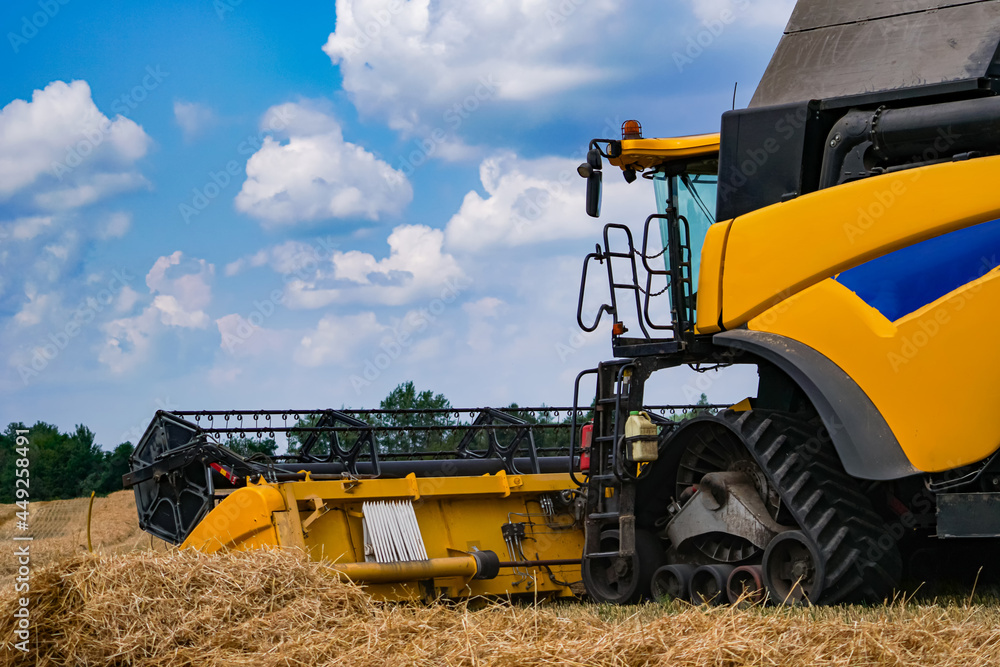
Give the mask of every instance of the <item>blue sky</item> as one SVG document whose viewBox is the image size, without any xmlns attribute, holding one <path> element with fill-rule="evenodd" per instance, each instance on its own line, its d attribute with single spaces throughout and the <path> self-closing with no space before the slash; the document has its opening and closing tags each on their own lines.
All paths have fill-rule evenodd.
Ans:
<svg viewBox="0 0 1000 667">
<path fill-rule="evenodd" d="M 583 182 L 574 171 L 591 137 L 614 135 L 625 118 L 639 118 L 648 137 L 716 131 L 738 80 L 737 105 L 747 104 L 794 4 L 787 0 L 463 2 L 459 0 L 346 0 L 282 5 L 254 0 L 151 2 L 7 1 L 0 10 L 0 387 L 2 422 L 47 420 L 65 429 L 84 422 L 105 448 L 138 437 L 156 409 L 372 407 L 402 380 L 443 393 L 456 405 L 567 404 L 576 373 L 610 355 L 609 331 L 583 336 L 574 323 L 580 264 L 607 221 L 639 225 L 654 206 L 650 184 L 609 179 L 600 223 L 583 214 Z M 674 374 L 655 385 L 654 402 L 684 402 L 704 389 L 713 400 L 737 400 L 753 390 L 753 373 L 739 371 L 723 377 Z"/>
</svg>

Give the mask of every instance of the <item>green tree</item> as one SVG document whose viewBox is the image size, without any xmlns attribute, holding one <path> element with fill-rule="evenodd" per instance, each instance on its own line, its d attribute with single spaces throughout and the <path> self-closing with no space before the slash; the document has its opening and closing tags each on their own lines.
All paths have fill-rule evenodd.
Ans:
<svg viewBox="0 0 1000 667">
<path fill-rule="evenodd" d="M 287 433 L 287 454 L 298 454 L 311 434 L 309 431 L 298 431 L 292 430 Z M 304 417 L 301 417 L 295 422 L 294 427 L 302 428 L 315 427 L 320 419 L 321 415 L 316 414 Z"/>
<path fill-rule="evenodd" d="M 272 459 L 277 453 L 277 443 L 273 437 L 263 438 L 255 438 L 247 436 L 241 436 L 222 441 L 223 445 L 246 458 L 251 458 L 257 455 L 262 455 Z"/>
<path fill-rule="evenodd" d="M 78 425 L 72 433 L 61 433 L 56 426 L 39 421 L 28 429 L 22 424 L 10 424 L 0 440 L 0 480 L 4 481 L 0 492 L 0 502 L 10 503 L 15 499 L 15 475 L 17 459 L 21 458 L 16 451 L 16 430 L 27 430 L 29 457 L 30 483 L 29 490 L 31 500 L 52 500 L 78 497 L 111 484 L 107 469 L 107 454 L 96 444 L 93 432 L 83 425 Z M 117 488 L 120 488 L 120 475 Z"/>
<path fill-rule="evenodd" d="M 381 452 L 433 451 L 445 451 L 455 446 L 455 434 L 449 430 L 439 431 L 405 431 L 377 432 L 378 443 Z M 400 384 L 381 401 L 379 409 L 388 410 L 435 409 L 444 410 L 451 410 L 451 404 L 443 394 L 435 394 L 429 390 L 417 392 L 413 381 Z M 446 427 L 455 425 L 456 421 L 451 412 L 424 414 L 401 413 L 378 415 L 374 422 L 377 426 L 396 427 Z"/>
<path fill-rule="evenodd" d="M 135 449 L 130 441 L 119 444 L 112 452 L 104 452 L 104 469 L 102 473 L 100 482 L 95 490 L 103 494 L 123 490 L 122 477 L 130 471 L 129 458 Z"/>
</svg>

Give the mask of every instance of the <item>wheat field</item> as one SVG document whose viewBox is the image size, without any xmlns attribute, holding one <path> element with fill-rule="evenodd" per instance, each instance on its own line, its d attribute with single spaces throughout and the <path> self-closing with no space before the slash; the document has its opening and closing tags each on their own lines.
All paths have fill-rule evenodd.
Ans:
<svg viewBox="0 0 1000 667">
<path fill-rule="evenodd" d="M 12 649 L 15 631 L 12 548 L 3 552 L 4 595 L 0 599 L 0 637 L 7 646 L 0 655 L 0 664 L 76 665 L 505 665 L 1000 665 L 1000 608 L 989 597 L 932 601 L 899 600 L 877 607 L 801 608 L 715 608 L 652 602 L 626 608 L 580 602 L 543 606 L 496 601 L 423 605 L 377 603 L 362 588 L 331 578 L 322 566 L 287 551 L 210 556 L 174 550 L 138 531 L 130 493 L 119 493 L 95 502 L 92 535 L 94 554 L 86 550 L 86 499 L 39 505 L 31 520 L 49 533 L 37 539 L 31 582 L 32 650 L 26 655 Z M 0 508 L 0 536 L 10 539 L 12 510 Z"/>
</svg>

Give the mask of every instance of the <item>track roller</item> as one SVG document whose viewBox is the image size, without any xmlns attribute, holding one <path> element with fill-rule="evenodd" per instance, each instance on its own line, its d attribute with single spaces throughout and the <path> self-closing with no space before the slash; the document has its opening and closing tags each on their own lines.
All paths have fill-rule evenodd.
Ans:
<svg viewBox="0 0 1000 667">
<path fill-rule="evenodd" d="M 597 601 L 618 604 L 632 604 L 650 596 L 650 583 L 653 574 L 665 561 L 665 553 L 661 541 L 648 531 L 635 530 L 635 553 L 630 557 L 614 556 L 585 556 L 582 571 L 587 592 Z M 600 538 L 600 548 L 602 553 L 607 554 L 618 552 L 620 544 L 619 530 L 615 529 L 602 531 Z"/>
<path fill-rule="evenodd" d="M 704 565 L 699 567 L 692 573 L 689 588 L 690 598 L 693 603 L 700 604 L 722 605 L 728 603 L 727 590 L 727 581 L 734 567 L 730 565 Z"/>
<path fill-rule="evenodd" d="M 765 585 L 773 600 L 787 604 L 797 604 L 807 601 L 812 602 L 820 598 L 825 577 L 823 563 L 811 541 L 800 531 L 787 531 L 774 538 L 765 550 L 762 568 Z"/>
<path fill-rule="evenodd" d="M 667 565 L 660 568 L 654 573 L 651 582 L 651 592 L 654 599 L 661 599 L 689 601 L 689 593 L 691 576 L 697 568 L 693 565 L 679 564 L 681 565 Z"/>
<path fill-rule="evenodd" d="M 733 569 L 728 578 L 726 586 L 726 590 L 729 602 L 744 607 L 763 603 L 767 597 L 767 593 L 764 583 L 762 569 L 760 565 L 743 565 Z"/>
</svg>

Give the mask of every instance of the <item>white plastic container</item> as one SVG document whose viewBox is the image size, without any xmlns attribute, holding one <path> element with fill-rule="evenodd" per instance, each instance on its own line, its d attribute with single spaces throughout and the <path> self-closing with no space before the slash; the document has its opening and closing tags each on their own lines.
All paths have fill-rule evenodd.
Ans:
<svg viewBox="0 0 1000 667">
<path fill-rule="evenodd" d="M 626 441 L 630 448 L 631 460 L 638 462 L 656 461 L 658 457 L 658 428 L 649 418 L 646 412 L 632 411 L 626 423 L 625 428 Z"/>
</svg>

